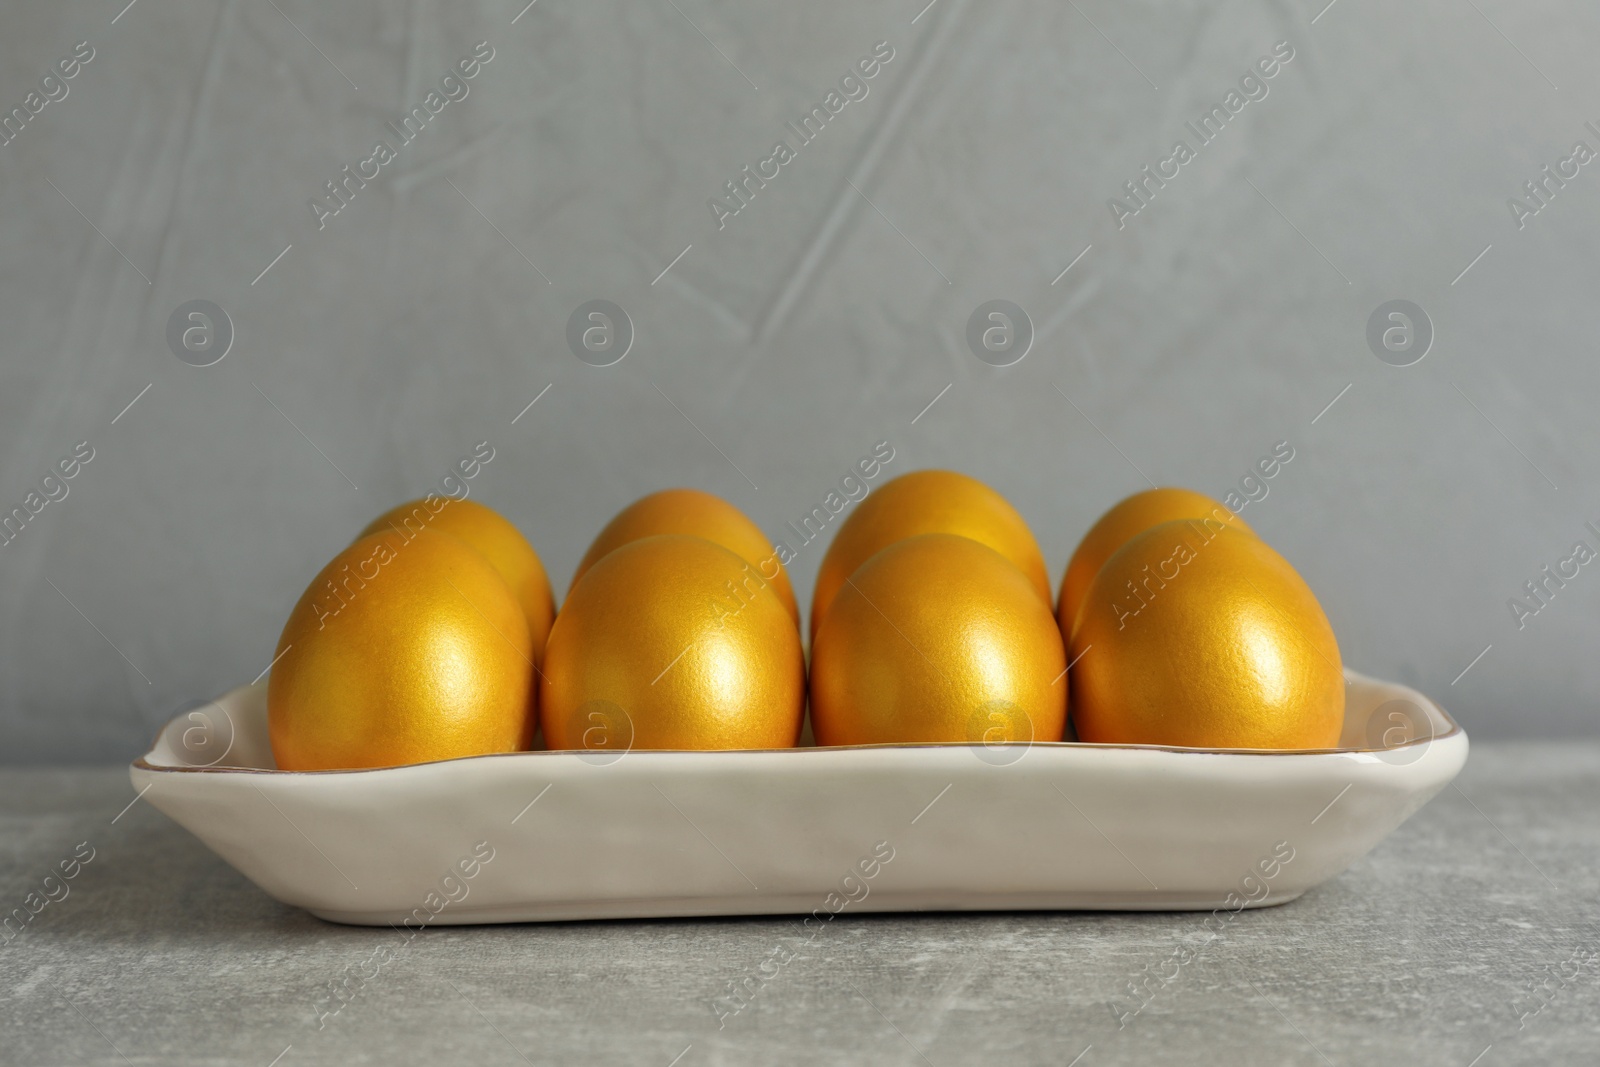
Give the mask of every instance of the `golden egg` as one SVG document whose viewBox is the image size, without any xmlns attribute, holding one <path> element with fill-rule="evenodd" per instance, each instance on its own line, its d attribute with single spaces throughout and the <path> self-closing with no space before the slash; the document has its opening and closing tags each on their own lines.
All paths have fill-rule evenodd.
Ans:
<svg viewBox="0 0 1600 1067">
<path fill-rule="evenodd" d="M 811 675 L 812 724 L 819 745 L 932 742 L 976 743 L 1060 741 L 1068 709 L 1063 642 L 1049 605 L 1038 596 L 1037 585 L 995 550 L 965 537 L 936 533 L 900 540 L 878 553 L 846 580 L 814 642 Z"/>
<path fill-rule="evenodd" d="M 1062 580 L 1057 615 L 1063 633 L 1070 635 L 1077 611 L 1092 580 L 1106 560 L 1133 536 L 1161 523 L 1186 519 L 1205 520 L 1210 526 L 1227 525 L 1246 532 L 1253 532 L 1236 514 L 1211 497 L 1185 489 L 1168 487 L 1147 490 L 1125 498 L 1102 515 L 1083 537 L 1070 560 Z"/>
<path fill-rule="evenodd" d="M 517 527 L 495 510 L 473 501 L 434 495 L 397 506 L 374 520 L 361 532 L 363 536 L 388 528 L 411 534 L 429 525 L 457 538 L 484 555 L 505 580 L 524 611 L 533 645 L 535 663 L 539 662 L 556 611 L 550 584 L 539 556 Z"/>
<path fill-rule="evenodd" d="M 620 511 L 597 535 L 577 567 L 568 594 L 593 564 L 620 546 L 645 537 L 670 534 L 697 536 L 733 551 L 758 572 L 759 579 L 768 583 L 798 627 L 799 609 L 791 584 L 771 542 L 743 512 L 719 497 L 695 489 L 674 488 L 647 495 Z"/>
<path fill-rule="evenodd" d="M 409 535 L 392 529 L 359 538 L 322 569 L 294 607 L 281 635 L 267 691 L 270 744 L 280 770 L 314 770 L 393 766 L 527 748 L 534 726 L 532 645 L 523 611 L 498 572 L 480 553 L 439 530 L 425 528 Z"/>
<path fill-rule="evenodd" d="M 1071 701 L 1080 741 L 1220 748 L 1308 749 L 1336 747 L 1342 731 L 1345 690 L 1335 633 L 1309 587 L 1284 559 L 1257 537 L 1232 529 L 1190 520 L 1161 524 L 1133 537 L 1103 565 L 1088 588 L 1072 638 Z"/>
<path fill-rule="evenodd" d="M 1025 520 L 1002 496 L 981 482 L 957 472 L 921 469 L 891 480 L 862 499 L 838 530 L 820 565 L 811 607 L 810 634 L 814 645 L 822 622 L 847 578 L 878 551 L 900 540 L 928 533 L 943 533 L 963 536 L 992 548 L 1020 570 L 1047 606 L 1053 601 L 1043 556 Z"/>
<path fill-rule="evenodd" d="M 594 562 L 569 594 L 549 637 L 540 686 L 541 719 L 548 748 L 619 752 L 631 749 L 721 749 L 793 747 L 798 741 L 805 697 L 805 669 L 798 628 L 770 583 L 763 583 L 739 554 L 705 539 L 681 535 L 660 535 L 630 541 Z"/>
</svg>

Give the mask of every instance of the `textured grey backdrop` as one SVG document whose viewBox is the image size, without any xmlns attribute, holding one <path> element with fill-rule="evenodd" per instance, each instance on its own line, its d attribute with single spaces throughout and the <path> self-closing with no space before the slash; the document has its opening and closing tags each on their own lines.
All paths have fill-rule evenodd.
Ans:
<svg viewBox="0 0 1600 1067">
<path fill-rule="evenodd" d="M 1432 692 L 1480 736 L 1594 734 L 1600 683 L 1600 567 L 1585 566 L 1520 628 L 1506 601 L 1598 527 L 1595 328 L 1600 167 L 1579 166 L 1520 227 L 1509 205 L 1600 126 L 1599 13 L 1592 5 L 1514 0 L 978 3 L 961 0 L 788 4 L 695 0 L 506 3 L 115 0 L 29 5 L 0 6 L 0 107 L 28 118 L 0 150 L 0 511 L 23 505 L 52 467 L 86 441 L 94 456 L 0 553 L 0 760 L 103 760 L 133 755 L 177 705 L 250 679 L 266 666 L 283 617 L 311 574 L 381 508 L 434 487 L 483 439 L 496 450 L 471 491 L 521 524 L 563 589 L 588 539 L 614 511 L 645 491 L 685 483 L 726 495 L 775 536 L 880 439 L 897 450 L 889 472 L 948 465 L 991 482 L 1025 512 L 1057 577 L 1078 537 L 1103 509 L 1149 479 L 1224 494 L 1281 440 L 1296 453 L 1243 515 L 1304 573 L 1330 613 L 1349 664 Z M 880 40 L 894 58 L 720 230 L 707 200 L 771 149 Z M 1004 369 L 977 360 L 965 342 L 968 315 L 990 298 L 1020 304 L 1037 333 L 1027 357 Z M 567 350 L 567 318 L 593 298 L 623 306 L 637 337 L 620 364 L 595 368 Z M 1392 298 L 1417 302 L 1437 332 L 1425 360 L 1395 368 L 1368 350 L 1367 318 Z M 196 298 L 225 308 L 237 335 L 221 363 L 195 368 L 168 350 L 168 317 Z M 494 55 L 409 145 L 387 130 L 482 40 Z M 1188 129 L 1281 41 L 1294 54 L 1205 146 Z M 1198 151 L 1120 228 L 1107 202 L 1182 137 Z M 385 138 L 397 155 L 320 228 L 309 202 Z M 27 95 L 83 40 L 95 53 L 47 104 Z M 821 550 L 809 546 L 791 569 L 808 592 Z"/>
</svg>

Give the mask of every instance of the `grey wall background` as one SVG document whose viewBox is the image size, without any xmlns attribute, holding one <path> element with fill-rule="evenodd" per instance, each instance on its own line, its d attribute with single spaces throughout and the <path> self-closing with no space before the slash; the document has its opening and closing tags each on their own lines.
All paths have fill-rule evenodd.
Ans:
<svg viewBox="0 0 1600 1067">
<path fill-rule="evenodd" d="M 1243 515 L 1304 573 L 1334 620 L 1348 664 L 1435 694 L 1478 736 L 1594 735 L 1600 685 L 1600 567 L 1587 567 L 1520 631 L 1505 602 L 1600 521 L 1595 404 L 1600 165 L 1586 167 L 1519 231 L 1506 203 L 1600 121 L 1600 11 L 1584 3 L 1499 0 L 1072 3 L 958 0 L 790 4 L 689 0 L 506 3 L 111 0 L 0 7 L 0 106 L 10 110 L 82 39 L 96 56 L 0 153 L 0 507 L 12 508 L 81 440 L 96 457 L 0 556 L 0 760 L 107 760 L 135 755 L 177 705 L 251 679 L 266 666 L 286 612 L 314 571 L 380 509 L 434 487 L 482 439 L 497 449 L 472 494 L 509 514 L 532 539 L 562 590 L 591 535 L 638 494 L 681 483 L 724 494 L 775 536 L 881 438 L 897 449 L 889 472 L 948 465 L 989 481 L 1026 513 L 1058 578 L 1075 542 L 1104 508 L 1149 480 L 1223 494 L 1281 439 L 1296 456 Z M 307 204 L 482 39 L 496 56 L 413 144 L 320 232 Z M 706 200 L 771 145 L 881 39 L 896 58 L 719 233 Z M 1120 231 L 1105 204 L 1281 40 L 1296 57 Z M 1027 358 L 1005 369 L 978 362 L 963 341 L 968 314 L 992 297 L 1022 305 L 1037 330 Z M 1396 297 L 1421 304 L 1437 332 L 1428 357 L 1404 369 L 1380 363 L 1364 339 L 1369 314 Z M 638 337 L 622 363 L 596 369 L 567 351 L 567 316 L 596 297 L 626 308 Z M 221 304 L 237 331 L 226 359 L 197 369 L 167 349 L 167 317 L 193 298 Z M 811 545 L 790 570 L 808 592 L 822 548 Z"/>
</svg>

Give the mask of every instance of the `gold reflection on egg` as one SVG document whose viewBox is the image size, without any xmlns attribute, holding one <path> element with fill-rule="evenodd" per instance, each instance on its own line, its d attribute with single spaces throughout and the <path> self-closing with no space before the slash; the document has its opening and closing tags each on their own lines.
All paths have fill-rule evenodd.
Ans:
<svg viewBox="0 0 1600 1067">
<path fill-rule="evenodd" d="M 1222 748 L 1303 749 L 1335 747 L 1342 732 L 1345 690 L 1339 650 L 1332 628 L 1310 588 L 1278 553 L 1254 536 L 1220 524 L 1184 521 L 1161 524 L 1135 536 L 1109 558 L 1087 589 L 1071 641 L 1073 721 L 1080 741 Z"/>
<path fill-rule="evenodd" d="M 279 770 L 318 770 L 390 766 L 523 749 L 530 744 L 534 722 L 532 711 L 533 648 L 523 610 L 497 571 L 479 552 L 438 529 L 422 529 L 410 535 L 391 529 L 360 537 L 322 569 L 293 609 L 281 635 L 267 693 L 269 738 Z"/>
<path fill-rule="evenodd" d="M 881 551 L 847 579 L 834 598 L 814 644 L 811 685 L 813 726 L 819 745 L 924 742 L 985 743 L 1061 739 L 1066 715 L 1067 693 L 1063 643 L 1049 605 L 1030 578 L 993 549 L 967 538 L 948 534 L 927 534 L 902 540 Z"/>
<path fill-rule="evenodd" d="M 571 590 L 551 632 L 542 669 L 540 711 L 547 744 L 551 749 L 616 748 L 619 733 L 636 749 L 716 749 L 792 747 L 799 739 L 805 696 L 805 668 L 798 630 L 784 602 L 739 555 L 698 536 L 664 535 L 629 541 L 596 561 Z"/>
</svg>

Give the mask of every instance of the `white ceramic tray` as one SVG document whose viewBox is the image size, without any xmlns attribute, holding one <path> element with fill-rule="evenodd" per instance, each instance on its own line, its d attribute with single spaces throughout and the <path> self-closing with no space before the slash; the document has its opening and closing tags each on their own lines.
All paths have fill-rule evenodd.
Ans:
<svg viewBox="0 0 1600 1067">
<path fill-rule="evenodd" d="M 1065 909 L 1231 909 L 1284 903 L 1345 870 L 1452 780 L 1467 759 L 1467 736 L 1442 709 L 1414 690 L 1349 673 L 1344 747 L 1336 750 L 1276 753 L 1079 744 L 892 746 L 725 752 L 513 753 L 386 769 L 305 773 L 276 771 L 267 738 L 264 686 L 242 688 L 174 719 L 130 772 L 134 788 L 272 896 L 332 921 L 360 924 L 443 924 L 668 916 L 798 913 L 820 923 L 846 911 Z"/>
</svg>

